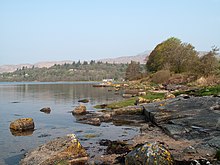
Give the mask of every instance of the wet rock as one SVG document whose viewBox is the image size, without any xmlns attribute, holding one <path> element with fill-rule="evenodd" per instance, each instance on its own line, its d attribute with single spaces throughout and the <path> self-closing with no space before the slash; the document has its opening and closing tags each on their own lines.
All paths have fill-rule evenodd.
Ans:
<svg viewBox="0 0 220 165">
<path fill-rule="evenodd" d="M 88 124 L 96 126 L 100 126 L 101 124 L 101 122 L 99 118 L 91 118 L 87 120 L 82 120 L 81 123 Z"/>
<path fill-rule="evenodd" d="M 146 143 L 140 147 L 137 148 L 132 151 L 126 155 L 125 160 L 125 165 L 129 165 L 134 164 L 132 165 L 139 164 L 145 164 L 154 165 L 159 164 L 168 165 L 173 164 L 173 160 L 171 154 L 168 149 L 164 144 L 156 142 L 152 143 Z"/>
<path fill-rule="evenodd" d="M 29 130 L 34 130 L 34 122 L 32 118 L 22 118 L 18 119 L 10 123 L 10 129 L 14 130 L 15 131 L 19 131 L 21 132 Z"/>
<path fill-rule="evenodd" d="M 51 134 L 47 134 L 46 133 L 39 135 L 38 138 L 42 138 L 46 137 L 51 136 Z"/>
<path fill-rule="evenodd" d="M 74 115 L 82 115 L 86 114 L 86 106 L 82 105 L 78 106 L 72 111 L 73 116 Z"/>
<path fill-rule="evenodd" d="M 45 144 L 40 146 L 33 150 L 28 152 L 25 156 L 24 159 L 21 160 L 20 164 L 23 165 L 29 165 L 38 164 L 42 165 L 59 164 L 86 164 L 87 160 L 88 160 L 88 156 L 85 150 L 81 145 L 77 138 L 76 138 L 74 134 L 73 134 L 62 137 L 58 138 L 57 138 Z"/>
<path fill-rule="evenodd" d="M 101 122 L 99 114 L 93 113 L 89 113 L 87 114 L 82 116 L 78 116 L 76 117 L 77 121 L 77 122 L 81 123 L 86 124 L 97 126 L 100 126 L 101 124 Z"/>
<path fill-rule="evenodd" d="M 43 108 L 39 111 L 46 113 L 46 114 L 50 114 L 51 110 L 51 108 L 50 107 L 46 107 L 44 108 Z"/>
<path fill-rule="evenodd" d="M 125 125 L 131 125 L 138 126 L 144 123 L 145 123 L 145 117 L 142 115 L 134 115 L 136 114 L 131 115 L 121 114 L 123 115 L 119 115 L 113 116 L 112 120 L 114 125 L 118 126 Z"/>
<path fill-rule="evenodd" d="M 80 99 L 82 100 L 78 100 L 78 102 L 87 103 L 90 101 L 87 99 Z"/>
<path fill-rule="evenodd" d="M 106 153 L 107 154 L 122 154 L 127 153 L 131 151 L 131 149 L 130 144 L 129 146 L 126 142 L 122 141 L 112 141 L 107 139 L 103 139 L 98 143 L 103 146 L 107 146 Z"/>
<path fill-rule="evenodd" d="M 116 109 L 113 110 L 113 115 L 129 114 L 143 114 L 143 107 L 141 106 L 129 106 L 127 107 Z"/>
</svg>

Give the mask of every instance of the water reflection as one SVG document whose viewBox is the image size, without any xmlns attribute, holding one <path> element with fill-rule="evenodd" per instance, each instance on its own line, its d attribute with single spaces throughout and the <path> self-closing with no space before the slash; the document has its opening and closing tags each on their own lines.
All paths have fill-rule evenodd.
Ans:
<svg viewBox="0 0 220 165">
<path fill-rule="evenodd" d="M 33 135 L 34 130 L 22 131 L 16 131 L 12 129 L 10 129 L 11 134 L 14 136 L 29 136 Z"/>
<path fill-rule="evenodd" d="M 71 84 L 73 85 L 67 84 L 21 84 L 23 85 L 19 85 L 15 86 L 16 90 L 12 89 L 17 93 L 15 94 L 19 94 L 20 99 L 23 98 L 30 97 L 35 100 L 44 99 L 42 100 L 47 100 L 49 101 L 54 99 L 54 101 L 58 103 L 62 102 L 71 101 L 75 104 L 77 103 L 77 99 L 83 99 L 87 98 L 91 100 L 91 104 L 93 104 L 97 102 L 103 102 L 103 100 L 107 101 L 111 101 L 115 100 L 113 96 L 114 96 L 114 92 L 109 91 L 109 88 L 99 88 L 97 91 L 97 88 L 93 88 L 91 84 Z"/>
</svg>

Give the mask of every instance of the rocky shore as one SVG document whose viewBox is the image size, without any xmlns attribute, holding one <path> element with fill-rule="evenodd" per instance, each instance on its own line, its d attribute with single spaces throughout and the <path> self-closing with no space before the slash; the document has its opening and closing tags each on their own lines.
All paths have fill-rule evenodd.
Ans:
<svg viewBox="0 0 220 165">
<path fill-rule="evenodd" d="M 84 155 L 82 155 L 84 162 L 80 164 L 137 164 L 141 162 L 152 162 L 148 164 L 152 164 L 153 160 L 157 160 L 159 164 L 201 164 L 211 164 L 215 165 L 220 164 L 219 158 L 220 144 L 220 97 L 207 96 L 205 97 L 197 97 L 185 95 L 180 95 L 178 97 L 164 100 L 159 102 L 147 103 L 140 105 L 111 110 L 104 110 L 99 112 L 85 113 L 77 116 L 77 122 L 99 126 L 103 122 L 112 122 L 119 125 L 128 124 L 132 124 L 140 127 L 140 133 L 132 139 L 129 139 L 125 141 L 111 141 L 111 139 L 103 139 L 97 146 L 97 151 L 104 149 L 105 150 L 104 155 L 96 155 L 90 156 L 83 150 Z M 78 164 L 72 160 L 72 154 L 68 148 L 75 151 L 80 145 L 71 146 L 67 141 L 61 145 L 55 140 L 27 153 L 21 164 L 28 164 L 29 160 L 31 160 L 31 164 L 39 164 L 39 153 L 46 153 L 42 148 L 53 148 L 51 152 L 47 152 L 47 158 L 49 158 L 41 162 L 52 162 L 58 156 L 54 156 L 54 151 L 59 151 L 57 155 L 65 155 L 55 162 L 60 162 L 68 160 L 66 164 Z M 77 160 L 82 160 L 81 158 L 77 157 Z M 70 156 L 68 159 L 66 155 Z"/>
</svg>

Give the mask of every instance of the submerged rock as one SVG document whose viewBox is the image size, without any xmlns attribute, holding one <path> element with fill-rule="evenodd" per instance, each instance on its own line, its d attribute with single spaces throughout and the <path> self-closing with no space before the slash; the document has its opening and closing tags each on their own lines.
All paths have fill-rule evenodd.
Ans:
<svg viewBox="0 0 220 165">
<path fill-rule="evenodd" d="M 173 163 L 173 159 L 170 152 L 164 144 L 156 142 L 152 143 L 147 143 L 135 149 L 126 155 L 125 160 L 125 165 L 147 164 L 148 165 L 172 165 Z"/>
<path fill-rule="evenodd" d="M 87 103 L 90 101 L 87 99 L 80 99 L 82 100 L 78 100 L 78 102 Z"/>
<path fill-rule="evenodd" d="M 86 114 L 86 106 L 82 105 L 78 106 L 72 111 L 73 116 L 74 115 L 81 115 Z"/>
<path fill-rule="evenodd" d="M 88 156 L 84 148 L 83 148 L 78 140 L 74 134 L 73 134 L 68 135 L 63 137 L 57 138 L 43 145 L 42 145 L 31 151 L 26 154 L 25 155 L 24 159 L 21 160 L 20 165 L 31 165 L 36 164 L 41 165 L 62 164 L 84 164 L 88 161 Z"/>
<path fill-rule="evenodd" d="M 84 124 L 87 124 L 96 126 L 100 126 L 101 124 L 101 122 L 99 118 L 90 118 L 87 120 L 81 120 L 80 122 Z"/>
<path fill-rule="evenodd" d="M 44 108 L 43 108 L 39 111 L 46 113 L 46 114 L 50 114 L 51 110 L 51 108 L 50 107 L 46 107 Z"/>
<path fill-rule="evenodd" d="M 22 118 L 18 119 L 10 123 L 10 129 L 11 129 L 15 131 L 21 131 L 19 132 L 30 130 L 34 130 L 34 122 L 32 118 Z"/>
</svg>

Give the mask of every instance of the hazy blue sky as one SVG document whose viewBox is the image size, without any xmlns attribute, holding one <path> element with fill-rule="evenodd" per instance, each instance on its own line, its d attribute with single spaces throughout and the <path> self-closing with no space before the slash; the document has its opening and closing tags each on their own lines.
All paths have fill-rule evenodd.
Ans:
<svg viewBox="0 0 220 165">
<path fill-rule="evenodd" d="M 88 60 L 122 56 L 135 55 L 146 50 L 151 50 L 159 43 L 172 36 L 177 37 L 183 41 L 191 43 L 195 46 L 197 50 L 210 50 L 213 45 L 220 47 L 220 0 L 0 0 L 0 65 L 6 64 L 29 63 L 33 63 L 41 61 L 62 60 Z"/>
</svg>

